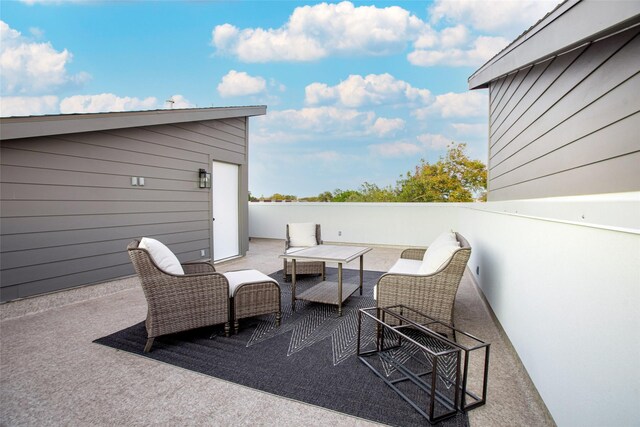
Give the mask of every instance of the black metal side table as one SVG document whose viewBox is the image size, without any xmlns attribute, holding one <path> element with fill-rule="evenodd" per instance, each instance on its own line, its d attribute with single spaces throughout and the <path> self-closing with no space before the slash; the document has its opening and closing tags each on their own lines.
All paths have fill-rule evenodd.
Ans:
<svg viewBox="0 0 640 427">
<path fill-rule="evenodd" d="M 358 323 L 358 343 L 357 352 L 359 359 L 400 396 L 431 423 L 435 423 L 455 415 L 457 411 L 467 411 L 486 403 L 488 371 L 490 345 L 476 337 L 407 307 L 400 305 L 384 308 L 365 308 L 359 310 Z"/>
</svg>

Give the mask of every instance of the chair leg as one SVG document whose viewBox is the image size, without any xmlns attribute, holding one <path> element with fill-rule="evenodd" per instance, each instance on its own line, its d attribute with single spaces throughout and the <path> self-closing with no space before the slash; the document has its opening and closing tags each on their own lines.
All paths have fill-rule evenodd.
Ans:
<svg viewBox="0 0 640 427">
<path fill-rule="evenodd" d="M 239 321 L 236 319 L 234 322 L 234 334 L 237 334 L 239 329 Z"/>
<path fill-rule="evenodd" d="M 224 328 L 225 332 L 225 336 L 228 337 L 230 336 L 230 322 L 226 322 Z"/>
<path fill-rule="evenodd" d="M 279 310 L 276 314 L 276 327 L 280 327 L 281 323 L 281 313 Z"/>
<path fill-rule="evenodd" d="M 150 352 L 152 346 L 154 341 L 154 337 L 151 337 L 147 339 L 146 344 L 144 348 L 144 352 L 146 353 Z"/>
</svg>

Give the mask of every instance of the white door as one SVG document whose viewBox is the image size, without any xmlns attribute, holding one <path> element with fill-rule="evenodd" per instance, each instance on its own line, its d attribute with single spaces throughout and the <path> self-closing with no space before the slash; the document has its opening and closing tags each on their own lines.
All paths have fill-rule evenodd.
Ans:
<svg viewBox="0 0 640 427">
<path fill-rule="evenodd" d="M 212 168 L 211 179 L 213 222 L 214 262 L 239 255 L 239 233 L 238 210 L 238 190 L 239 166 L 231 164 L 218 162 L 213 162 Z"/>
</svg>

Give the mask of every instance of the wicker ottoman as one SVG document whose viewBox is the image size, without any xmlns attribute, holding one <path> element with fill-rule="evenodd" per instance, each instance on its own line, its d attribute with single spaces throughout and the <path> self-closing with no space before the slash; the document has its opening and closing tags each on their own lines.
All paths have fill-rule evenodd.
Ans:
<svg viewBox="0 0 640 427">
<path fill-rule="evenodd" d="M 263 273 L 256 270 L 242 270 L 225 273 L 223 274 L 229 282 L 229 289 L 231 301 L 230 321 L 233 325 L 235 333 L 238 333 L 239 325 L 239 319 L 261 315 L 275 313 L 276 317 L 276 326 L 280 326 L 281 318 L 281 293 L 279 284 L 273 279 Z"/>
</svg>

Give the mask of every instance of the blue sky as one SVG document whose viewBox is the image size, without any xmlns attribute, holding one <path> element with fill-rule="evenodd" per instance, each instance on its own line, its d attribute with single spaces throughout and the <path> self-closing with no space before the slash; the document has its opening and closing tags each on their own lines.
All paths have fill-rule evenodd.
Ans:
<svg viewBox="0 0 640 427">
<path fill-rule="evenodd" d="M 329 3 L 281 1 L 242 2 L 168 1 L 2 1 L 0 8 L 0 104 L 2 116 L 136 110 L 168 108 L 167 98 L 174 100 L 174 108 L 267 104 L 267 115 L 250 120 L 250 165 L 249 190 L 256 196 L 280 193 L 307 196 L 337 189 L 355 189 L 365 181 L 383 186 L 390 185 L 422 160 L 436 161 L 451 141 L 467 143 L 469 156 L 487 162 L 487 90 L 468 91 L 467 78 L 481 65 L 556 5 L 554 0 L 484 1 L 461 0 L 358 2 Z"/>
</svg>

